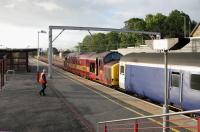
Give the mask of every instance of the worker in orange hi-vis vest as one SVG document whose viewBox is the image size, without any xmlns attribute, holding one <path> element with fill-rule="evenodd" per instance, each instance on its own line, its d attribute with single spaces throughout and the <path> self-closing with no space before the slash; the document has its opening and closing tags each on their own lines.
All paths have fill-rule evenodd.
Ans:
<svg viewBox="0 0 200 132">
<path fill-rule="evenodd" d="M 47 82 L 45 74 L 46 70 L 44 68 L 43 71 L 40 75 L 39 79 L 39 83 L 40 83 L 42 88 L 39 93 L 42 97 L 43 94 L 43 96 L 47 95 L 45 94 L 46 84 Z"/>
</svg>

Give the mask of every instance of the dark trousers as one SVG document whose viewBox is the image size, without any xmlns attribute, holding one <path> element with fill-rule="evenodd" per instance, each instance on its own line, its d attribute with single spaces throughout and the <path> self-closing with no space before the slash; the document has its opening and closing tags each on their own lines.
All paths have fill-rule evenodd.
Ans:
<svg viewBox="0 0 200 132">
<path fill-rule="evenodd" d="M 40 95 L 47 95 L 45 94 L 46 84 L 42 84 L 41 87 L 42 85 L 42 89 L 40 91 Z"/>
</svg>

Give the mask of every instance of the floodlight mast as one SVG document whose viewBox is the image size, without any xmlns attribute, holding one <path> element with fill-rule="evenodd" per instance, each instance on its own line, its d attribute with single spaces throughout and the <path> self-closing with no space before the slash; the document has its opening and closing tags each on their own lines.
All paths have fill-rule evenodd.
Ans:
<svg viewBox="0 0 200 132">
<path fill-rule="evenodd" d="M 169 107 L 170 97 L 170 93 L 168 83 L 169 78 L 168 74 L 168 51 L 171 50 L 178 50 L 182 48 L 190 42 L 190 39 L 188 38 L 170 38 L 172 39 L 168 39 L 152 40 L 146 40 L 145 43 L 150 47 L 153 49 L 157 50 L 161 50 L 164 51 L 164 91 L 163 89 L 164 95 L 163 113 L 164 114 L 170 113 L 169 112 Z M 169 116 L 163 116 L 163 132 L 169 132 Z"/>
<path fill-rule="evenodd" d="M 52 51 L 52 46 L 53 40 L 54 42 L 56 38 L 58 38 L 59 35 L 65 30 L 72 30 L 89 31 L 108 31 L 115 32 L 132 33 L 142 34 L 151 35 L 155 35 L 157 39 L 158 38 L 161 38 L 161 34 L 159 32 L 155 32 L 141 31 L 134 30 L 122 29 L 108 28 L 92 27 L 86 27 L 70 26 L 49 26 L 49 42 L 48 59 L 48 77 L 51 78 L 52 78 L 52 58 L 53 54 Z M 63 30 L 55 37 L 52 41 L 52 31 L 55 30 Z"/>
</svg>

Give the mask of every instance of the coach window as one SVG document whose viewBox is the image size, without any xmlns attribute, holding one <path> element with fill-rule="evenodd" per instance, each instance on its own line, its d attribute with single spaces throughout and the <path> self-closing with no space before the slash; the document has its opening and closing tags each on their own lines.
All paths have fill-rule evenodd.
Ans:
<svg viewBox="0 0 200 132">
<path fill-rule="evenodd" d="M 95 63 L 90 63 L 90 72 L 95 73 Z"/>
<path fill-rule="evenodd" d="M 200 75 L 194 74 L 192 74 L 191 77 L 191 82 L 190 80 L 191 86 L 191 88 L 195 90 L 200 90 Z"/>
<path fill-rule="evenodd" d="M 120 74 L 124 74 L 124 66 L 120 66 Z"/>
<path fill-rule="evenodd" d="M 176 72 L 172 72 L 171 79 L 171 86 L 174 87 L 179 87 L 180 85 L 180 73 Z"/>
</svg>

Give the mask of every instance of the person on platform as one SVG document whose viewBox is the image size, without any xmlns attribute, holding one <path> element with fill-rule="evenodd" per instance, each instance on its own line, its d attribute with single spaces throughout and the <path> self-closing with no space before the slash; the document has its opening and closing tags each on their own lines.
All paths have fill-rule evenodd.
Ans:
<svg viewBox="0 0 200 132">
<path fill-rule="evenodd" d="M 40 83 L 42 88 L 39 93 L 41 96 L 45 96 L 46 94 L 45 95 L 46 84 L 47 82 L 45 73 L 46 71 L 44 68 L 43 71 L 40 75 L 39 79 L 39 83 Z"/>
</svg>

